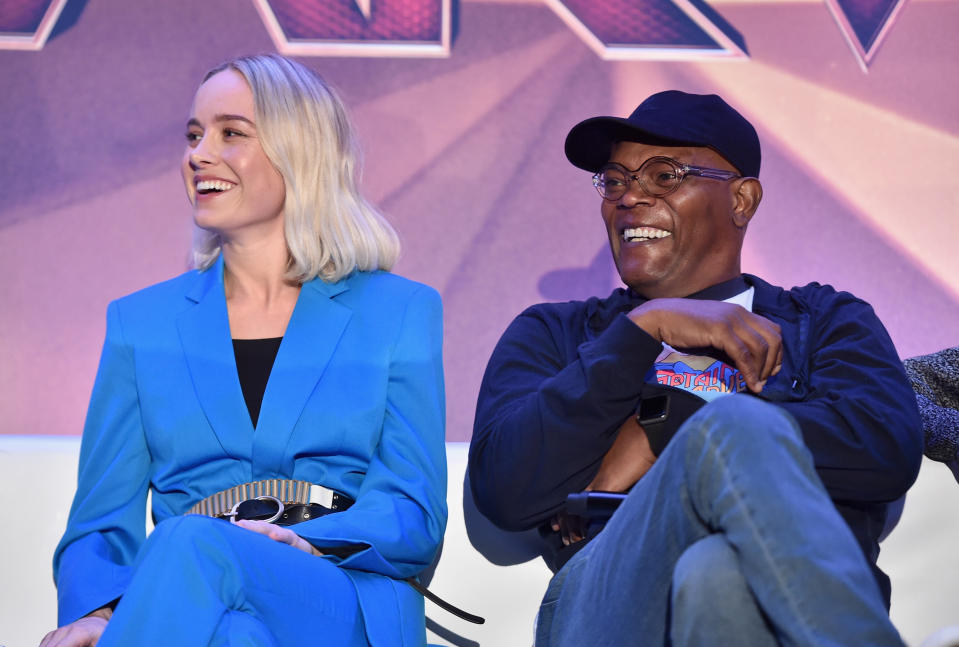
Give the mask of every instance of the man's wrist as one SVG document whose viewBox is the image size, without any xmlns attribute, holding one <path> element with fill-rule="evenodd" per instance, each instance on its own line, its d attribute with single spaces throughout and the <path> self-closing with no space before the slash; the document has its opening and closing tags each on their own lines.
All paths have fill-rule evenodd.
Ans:
<svg viewBox="0 0 959 647">
<path fill-rule="evenodd" d="M 662 342 L 662 336 L 659 329 L 659 325 L 656 319 L 656 310 L 649 306 L 649 301 L 628 312 L 627 316 L 634 324 L 650 336 L 658 341 Z"/>
</svg>

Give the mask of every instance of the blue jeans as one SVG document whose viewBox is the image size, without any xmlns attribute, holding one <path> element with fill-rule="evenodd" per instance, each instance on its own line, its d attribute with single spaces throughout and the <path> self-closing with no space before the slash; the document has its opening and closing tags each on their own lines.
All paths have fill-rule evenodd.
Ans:
<svg viewBox="0 0 959 647">
<path fill-rule="evenodd" d="M 748 395 L 722 397 L 699 410 L 683 426 L 649 472 L 637 484 L 598 537 L 580 551 L 552 578 L 540 609 L 535 640 L 538 647 L 574 645 L 788 645 L 903 645 L 890 621 L 875 580 L 852 533 L 834 507 L 818 477 L 795 420 L 782 409 Z"/>
</svg>

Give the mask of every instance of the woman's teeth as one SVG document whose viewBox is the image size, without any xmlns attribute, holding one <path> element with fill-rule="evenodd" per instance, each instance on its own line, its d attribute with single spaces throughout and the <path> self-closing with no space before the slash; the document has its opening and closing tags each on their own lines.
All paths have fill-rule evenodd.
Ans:
<svg viewBox="0 0 959 647">
<path fill-rule="evenodd" d="M 197 182 L 196 186 L 197 192 L 203 194 L 213 192 L 221 192 L 230 190 L 235 186 L 233 183 L 219 180 L 205 180 Z"/>
<path fill-rule="evenodd" d="M 657 239 L 666 237 L 671 235 L 671 232 L 657 228 L 647 227 L 642 227 L 638 228 L 628 228 L 624 230 L 622 235 L 625 242 L 640 242 L 652 239 Z"/>
</svg>

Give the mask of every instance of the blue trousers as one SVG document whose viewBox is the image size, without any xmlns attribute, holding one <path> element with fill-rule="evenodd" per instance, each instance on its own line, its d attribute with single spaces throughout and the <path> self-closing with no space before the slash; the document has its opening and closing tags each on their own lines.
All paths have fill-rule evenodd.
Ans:
<svg viewBox="0 0 959 647">
<path fill-rule="evenodd" d="M 602 532 L 568 562 L 551 580 L 538 616 L 536 646 L 597 645 L 835 645 L 902 646 L 901 639 L 889 619 L 877 585 L 856 540 L 826 494 L 794 419 L 780 408 L 748 395 L 721 397 L 701 409 L 686 422 L 651 469 L 633 489 Z"/>
<path fill-rule="evenodd" d="M 355 589 L 349 578 L 333 563 L 220 520 L 194 515 L 164 520 L 154 529 L 138 555 L 132 582 L 118 604 L 97 647 L 128 646 L 279 646 L 320 645 L 368 646 Z"/>
</svg>

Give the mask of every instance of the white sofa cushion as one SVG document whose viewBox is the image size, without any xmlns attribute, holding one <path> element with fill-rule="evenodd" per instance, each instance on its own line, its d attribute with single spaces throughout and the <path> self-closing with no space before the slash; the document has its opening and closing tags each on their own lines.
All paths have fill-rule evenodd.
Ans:
<svg viewBox="0 0 959 647">
<path fill-rule="evenodd" d="M 75 485 L 79 444 L 79 437 L 0 436 L 0 488 L 5 516 L 0 525 L 0 647 L 33 647 L 56 623 L 56 596 L 51 573 L 51 554 L 64 528 Z M 455 605 L 487 618 L 486 625 L 471 625 L 427 602 L 428 640 L 437 645 L 484 645 L 488 647 L 527 647 L 532 644 L 534 617 L 551 573 L 539 558 L 508 566 L 492 564 L 471 546 L 464 519 L 463 487 L 468 443 L 447 443 L 450 518 L 442 553 L 429 588 Z M 923 638 L 946 626 L 959 624 L 959 488 L 946 466 L 926 460 L 915 487 L 910 492 L 900 524 L 883 544 L 880 565 L 891 576 L 893 585 L 892 619 L 909 645 L 918 647 Z M 496 530 L 474 517 L 470 530 L 475 540 L 485 542 L 487 551 L 497 541 Z M 496 561 L 507 562 L 522 560 L 516 553 L 517 537 L 509 537 Z M 16 522 L 17 511 L 30 509 L 30 524 Z M 466 512 L 476 514 L 468 500 Z"/>
</svg>

